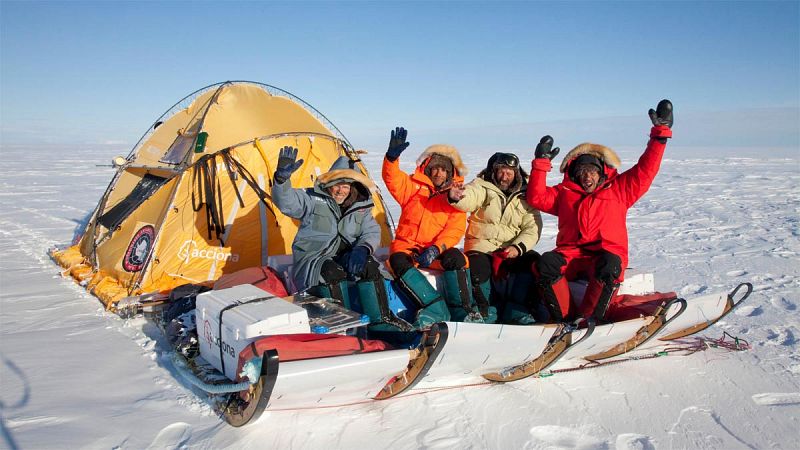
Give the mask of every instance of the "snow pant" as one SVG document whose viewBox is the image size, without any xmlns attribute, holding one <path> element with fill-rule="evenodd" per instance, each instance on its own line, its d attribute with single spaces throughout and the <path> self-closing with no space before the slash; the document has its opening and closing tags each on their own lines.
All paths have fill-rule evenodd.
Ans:
<svg viewBox="0 0 800 450">
<path fill-rule="evenodd" d="M 466 253 L 469 263 L 470 280 L 472 284 L 472 295 L 475 305 L 480 313 L 483 317 L 485 323 L 493 323 L 497 322 L 498 316 L 498 310 L 495 304 L 499 300 L 497 295 L 493 291 L 492 287 L 493 267 L 493 259 L 492 254 L 475 251 L 470 251 Z"/>
<path fill-rule="evenodd" d="M 323 262 L 321 269 L 320 276 L 322 283 L 309 289 L 309 292 L 319 297 L 337 299 L 348 309 L 352 307 L 349 295 L 346 270 L 341 265 L 332 259 L 328 259 Z"/>
<path fill-rule="evenodd" d="M 622 259 L 617 255 L 602 250 L 594 252 L 577 249 L 559 249 L 542 254 L 533 267 L 541 297 L 553 320 L 560 321 L 573 317 L 586 318 L 593 316 L 598 319 L 603 319 L 610 303 L 623 278 Z M 578 308 L 572 308 L 568 280 L 577 279 L 582 276 L 587 277 L 589 282 L 583 300 Z"/>
<path fill-rule="evenodd" d="M 494 263 L 493 267 L 497 267 L 493 274 L 494 283 L 496 290 L 493 302 L 498 308 L 500 322 L 509 324 L 526 325 L 548 320 L 550 314 L 543 310 L 531 270 L 532 265 L 537 261 L 540 255 L 536 252 L 531 250 L 515 258 L 504 259 L 499 265 L 492 254 Z"/>
<path fill-rule="evenodd" d="M 382 276 L 379 269 L 379 263 L 370 255 L 361 273 L 348 274 L 345 268 L 350 255 L 350 251 L 344 251 L 332 258 L 324 261 L 321 267 L 320 274 L 321 284 L 310 289 L 311 293 L 318 296 L 340 300 L 346 308 L 351 308 L 351 304 L 348 293 L 348 283 L 347 281 L 349 277 L 356 277 L 362 280 L 382 280 Z"/>
</svg>

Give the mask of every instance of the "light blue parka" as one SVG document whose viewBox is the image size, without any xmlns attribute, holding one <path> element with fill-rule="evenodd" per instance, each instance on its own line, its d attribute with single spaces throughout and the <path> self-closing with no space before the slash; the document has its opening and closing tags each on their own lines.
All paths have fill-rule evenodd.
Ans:
<svg viewBox="0 0 800 450">
<path fill-rule="evenodd" d="M 370 255 L 380 245 L 381 229 L 371 213 L 374 205 L 370 192 L 375 189 L 374 183 L 358 171 L 351 168 L 349 158 L 342 156 L 337 159 L 328 172 L 318 177 L 313 188 L 299 189 L 292 188 L 289 180 L 282 184 L 275 183 L 272 188 L 273 202 L 283 214 L 301 221 L 300 226 L 292 244 L 293 262 L 292 276 L 295 287 L 298 291 L 320 284 L 322 280 L 320 276 L 321 268 L 324 261 L 335 257 L 340 248 L 350 249 L 360 245 L 369 249 Z M 328 192 L 327 188 L 343 181 L 351 183 L 351 196 L 355 196 L 355 201 L 343 211 Z"/>
</svg>

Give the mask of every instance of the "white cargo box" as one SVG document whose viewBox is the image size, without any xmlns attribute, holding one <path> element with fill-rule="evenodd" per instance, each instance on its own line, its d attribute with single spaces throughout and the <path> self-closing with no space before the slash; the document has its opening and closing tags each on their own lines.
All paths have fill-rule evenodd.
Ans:
<svg viewBox="0 0 800 450">
<path fill-rule="evenodd" d="M 247 284 L 225 289 L 205 292 L 197 296 L 196 309 L 200 354 L 207 361 L 230 379 L 235 381 L 239 352 L 258 337 L 281 334 L 310 333 L 308 314 L 305 309 L 266 292 L 252 285 Z M 222 311 L 222 339 L 219 338 L 219 318 Z M 224 358 L 224 367 L 220 356 L 221 352 Z"/>
</svg>

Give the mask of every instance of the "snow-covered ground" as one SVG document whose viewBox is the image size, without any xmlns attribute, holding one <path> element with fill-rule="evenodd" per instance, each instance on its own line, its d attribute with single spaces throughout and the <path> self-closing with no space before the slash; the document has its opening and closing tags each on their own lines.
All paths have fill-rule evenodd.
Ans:
<svg viewBox="0 0 800 450">
<path fill-rule="evenodd" d="M 753 350 L 736 353 L 713 349 L 693 354 L 637 361 L 506 384 L 461 388 L 334 408 L 268 412 L 253 426 L 236 430 L 217 417 L 204 399 L 178 380 L 157 329 L 140 318 L 126 321 L 104 311 L 99 302 L 70 280 L 62 277 L 47 255 L 48 248 L 70 242 L 77 225 L 92 210 L 111 177 L 112 169 L 95 166 L 126 150 L 105 148 L 3 147 L 0 182 L 0 448 L 487 448 L 674 449 L 796 448 L 800 439 L 800 238 L 800 148 L 777 153 L 756 149 L 741 151 L 670 148 L 652 189 L 629 214 L 632 267 L 656 273 L 656 288 L 677 291 L 685 297 L 726 290 L 745 280 L 753 283 L 756 292 L 740 308 L 703 334 L 719 338 L 724 331 L 751 342 Z M 485 163 L 490 151 L 471 151 L 465 156 L 474 176 Z M 548 216 L 539 252 L 553 248 L 556 222 Z M 618 149 L 625 169 L 635 162 L 640 149 Z M 365 157 L 374 178 L 379 178 L 380 152 Z M 421 149 L 412 147 L 402 159 L 407 170 Z"/>
</svg>

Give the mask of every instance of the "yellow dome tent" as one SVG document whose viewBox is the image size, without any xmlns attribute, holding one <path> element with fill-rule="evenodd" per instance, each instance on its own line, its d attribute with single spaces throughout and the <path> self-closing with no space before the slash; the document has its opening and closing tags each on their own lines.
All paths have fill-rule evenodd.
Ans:
<svg viewBox="0 0 800 450">
<path fill-rule="evenodd" d="M 273 205 L 270 196 L 272 178 L 280 148 L 286 145 L 297 147 L 304 164 L 291 178 L 293 187 L 311 187 L 318 176 L 326 171 L 340 155 L 349 156 L 363 173 L 367 173 L 356 152 L 335 126 L 311 106 L 289 93 L 265 84 L 227 81 L 200 89 L 178 102 L 152 125 L 124 160 L 115 161 L 117 171 L 86 226 L 82 237 L 76 245 L 53 253 L 53 258 L 111 309 L 123 297 L 154 292 L 165 292 L 187 283 L 208 283 L 227 273 L 254 266 L 285 266 L 290 260 L 291 245 L 299 222 L 281 214 Z M 373 213 L 383 229 L 381 246 L 389 246 L 391 232 L 383 199 L 376 193 Z"/>
</svg>

